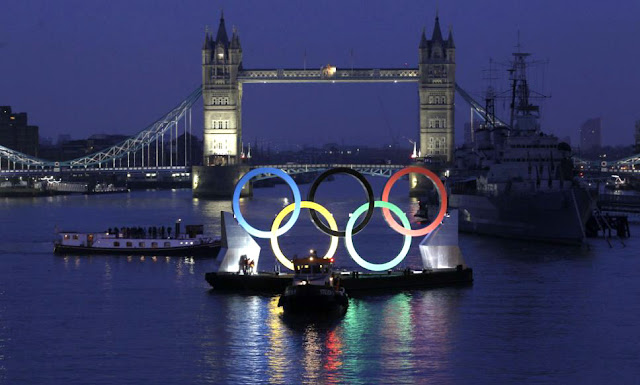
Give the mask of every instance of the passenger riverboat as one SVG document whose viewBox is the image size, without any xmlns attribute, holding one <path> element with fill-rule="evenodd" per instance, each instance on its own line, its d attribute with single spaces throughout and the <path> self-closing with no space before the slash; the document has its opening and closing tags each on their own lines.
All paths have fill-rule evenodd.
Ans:
<svg viewBox="0 0 640 385">
<path fill-rule="evenodd" d="M 312 313 L 319 312 L 343 314 L 348 308 L 348 297 L 343 287 L 340 287 L 340 276 L 334 276 L 332 272 L 333 258 L 318 258 L 313 251 L 309 257 L 293 259 L 294 269 L 294 277 L 291 285 L 287 286 L 279 301 L 278 306 L 282 306 L 285 312 L 298 313 Z"/>
<path fill-rule="evenodd" d="M 135 255 L 176 256 L 201 257 L 208 257 L 215 258 L 220 250 L 220 241 L 203 235 L 203 225 L 187 225 L 182 233 L 180 227 L 180 222 L 176 222 L 175 229 L 172 235 L 172 227 L 126 227 L 110 229 L 104 232 L 84 233 L 72 231 L 58 231 L 59 237 L 54 244 L 54 253 L 59 254 L 102 254 Z"/>
</svg>

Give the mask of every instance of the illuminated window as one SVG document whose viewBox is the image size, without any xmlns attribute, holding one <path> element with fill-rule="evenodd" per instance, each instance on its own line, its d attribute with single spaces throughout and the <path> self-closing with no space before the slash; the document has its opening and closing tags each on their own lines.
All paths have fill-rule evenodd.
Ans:
<svg viewBox="0 0 640 385">
<path fill-rule="evenodd" d="M 229 120 L 212 120 L 212 128 L 217 129 L 228 129 L 229 127 Z"/>
<path fill-rule="evenodd" d="M 73 237 L 74 240 L 78 240 L 78 235 L 76 234 L 74 234 Z"/>
<path fill-rule="evenodd" d="M 69 240 L 70 238 L 69 234 L 65 234 L 64 237 L 65 240 Z"/>
</svg>

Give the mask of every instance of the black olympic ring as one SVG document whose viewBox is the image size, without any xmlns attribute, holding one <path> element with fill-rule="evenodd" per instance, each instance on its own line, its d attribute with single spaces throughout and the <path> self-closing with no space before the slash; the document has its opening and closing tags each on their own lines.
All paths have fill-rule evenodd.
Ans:
<svg viewBox="0 0 640 385">
<path fill-rule="evenodd" d="M 314 181 L 309 191 L 307 201 L 316 202 L 314 201 L 316 191 L 322 181 L 332 175 L 341 173 L 350 175 L 357 179 L 360 184 L 365 190 L 368 196 L 368 208 L 365 216 L 361 223 L 356 226 L 353 230 L 353 234 L 356 234 L 367 226 L 373 214 L 375 201 L 374 194 L 371 186 L 364 176 L 359 172 L 347 167 L 338 167 L 326 171 L 317 177 Z M 336 231 L 329 228 L 320 220 L 315 210 L 309 210 L 310 214 L 313 221 L 317 228 L 328 235 L 340 237 L 345 237 L 346 233 L 345 231 Z"/>
</svg>

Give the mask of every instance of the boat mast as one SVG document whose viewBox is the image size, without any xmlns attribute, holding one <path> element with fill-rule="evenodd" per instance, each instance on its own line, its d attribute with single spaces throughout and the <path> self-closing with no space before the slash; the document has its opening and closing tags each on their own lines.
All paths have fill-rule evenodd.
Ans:
<svg viewBox="0 0 640 385">
<path fill-rule="evenodd" d="M 527 78 L 527 66 L 530 64 L 540 64 L 539 62 L 533 63 L 526 61 L 531 54 L 520 51 L 519 32 L 518 37 L 517 52 L 513 53 L 513 59 L 511 66 L 508 70 L 511 82 L 510 125 L 516 132 L 528 131 L 535 132 L 539 131 L 539 127 L 540 109 L 538 105 L 531 104 L 530 99 L 535 98 L 545 98 L 547 97 L 534 91 L 532 95 Z"/>
</svg>

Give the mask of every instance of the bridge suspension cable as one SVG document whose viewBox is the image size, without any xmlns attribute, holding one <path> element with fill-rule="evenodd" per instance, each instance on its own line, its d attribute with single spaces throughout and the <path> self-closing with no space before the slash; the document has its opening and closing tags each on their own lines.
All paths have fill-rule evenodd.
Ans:
<svg viewBox="0 0 640 385">
<path fill-rule="evenodd" d="M 485 108 L 479 103 L 468 93 L 457 83 L 455 85 L 456 92 L 470 105 L 474 112 L 475 112 L 482 118 L 488 120 L 488 114 Z M 505 122 L 496 117 L 494 117 L 495 124 L 498 126 L 502 126 L 509 127 Z"/>
<path fill-rule="evenodd" d="M 74 168 L 105 167 L 116 167 L 116 160 L 121 168 L 122 162 L 126 157 L 127 168 L 136 167 L 137 154 L 140 153 L 140 165 L 144 167 L 151 167 L 151 145 L 155 142 L 155 167 L 163 165 L 165 153 L 164 144 L 164 134 L 169 131 L 171 139 L 171 148 L 169 152 L 171 167 L 175 161 L 178 166 L 178 124 L 184 118 L 184 145 L 185 149 L 184 160 L 184 166 L 187 167 L 187 139 L 187 132 L 191 132 L 191 124 L 190 111 L 195 102 L 199 99 L 203 89 L 199 86 L 174 108 L 152 124 L 131 137 L 115 145 L 103 150 L 98 151 L 89 155 L 66 161 L 55 161 L 45 160 L 16 151 L 0 145 L 0 171 L 14 169 L 44 169 L 64 167 Z M 175 140 L 173 133 L 175 127 Z M 173 154 L 175 146 L 175 155 Z"/>
<path fill-rule="evenodd" d="M 142 150 L 141 164 L 144 168 L 144 146 L 148 147 L 156 140 L 163 139 L 164 134 L 168 129 L 173 136 L 173 128 L 176 127 L 176 147 L 177 145 L 177 134 L 178 122 L 182 117 L 186 115 L 193 105 L 200 97 L 202 93 L 201 87 L 197 87 L 191 94 L 172 110 L 136 135 L 118 144 L 87 156 L 64 162 L 59 164 L 71 167 L 85 167 L 99 165 L 112 160 L 118 159 L 134 152 L 134 166 L 135 164 L 135 154 L 138 150 Z M 173 157 L 172 150 L 170 152 L 171 159 Z M 147 156 L 149 156 L 149 149 L 147 149 Z M 147 167 L 149 164 L 149 160 L 147 160 Z"/>
</svg>

